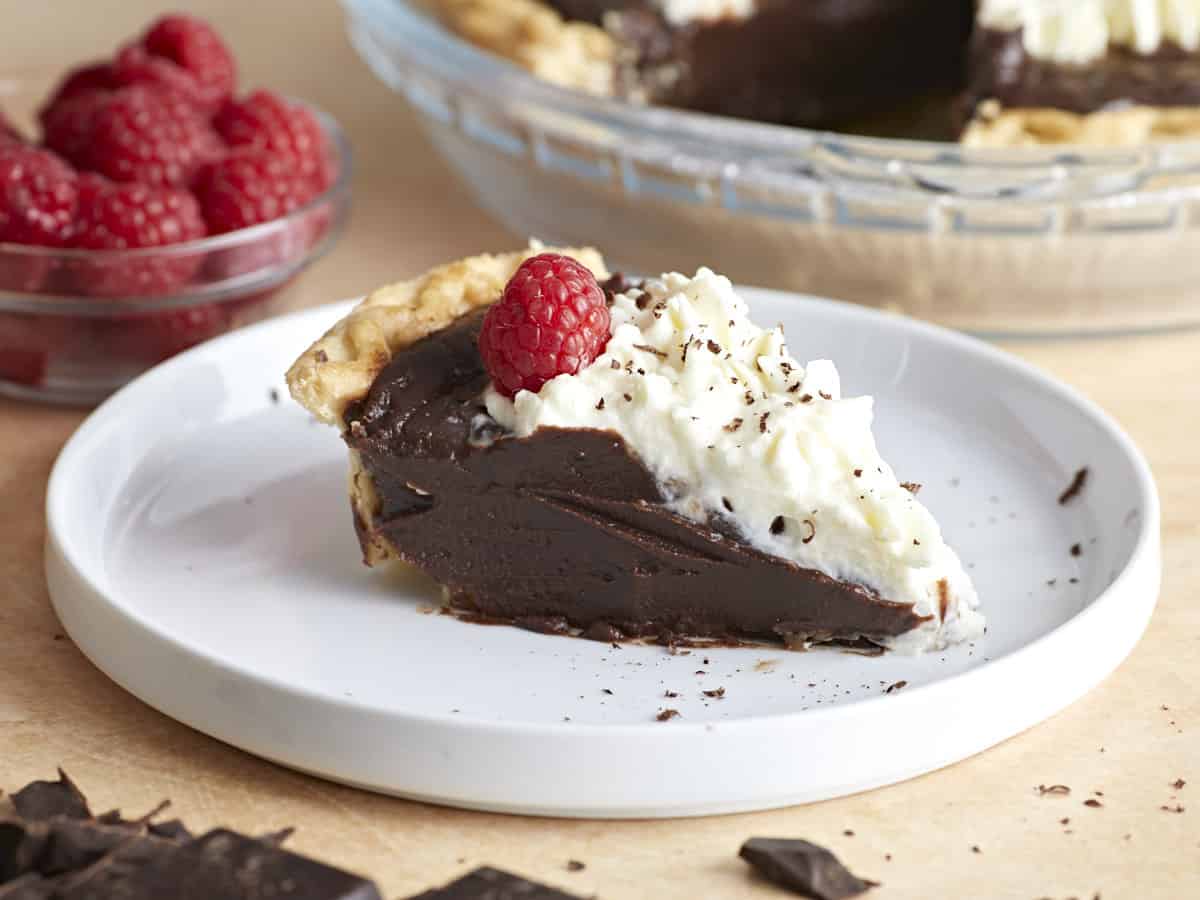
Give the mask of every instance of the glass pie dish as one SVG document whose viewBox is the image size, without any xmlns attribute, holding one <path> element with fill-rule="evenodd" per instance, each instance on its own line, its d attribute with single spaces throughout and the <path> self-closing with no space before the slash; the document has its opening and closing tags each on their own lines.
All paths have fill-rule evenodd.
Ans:
<svg viewBox="0 0 1200 900">
<path fill-rule="evenodd" d="M 348 140 L 335 120 L 316 109 L 337 174 L 330 186 L 306 205 L 279 219 L 203 239 L 151 248 L 103 251 L 0 243 L 0 395 L 79 405 L 93 405 L 153 365 L 195 344 L 277 312 L 275 297 L 279 289 L 333 246 L 346 221 L 349 209 L 352 158 Z M 37 94 L 25 81 L 20 92 L 0 96 L 10 109 L 31 108 Z"/>
<path fill-rule="evenodd" d="M 966 148 L 953 143 L 865 137 L 762 124 L 594 97 L 552 86 L 454 36 L 414 2 L 403 0 L 343 0 L 352 41 L 378 76 L 416 109 L 434 144 L 474 191 L 481 205 L 516 233 L 562 244 L 596 243 L 615 264 L 631 272 L 686 271 L 710 262 L 741 283 L 838 297 L 981 333 L 1001 335 L 1120 332 L 1200 325 L 1200 141 L 1178 141 L 1117 148 Z"/>
</svg>

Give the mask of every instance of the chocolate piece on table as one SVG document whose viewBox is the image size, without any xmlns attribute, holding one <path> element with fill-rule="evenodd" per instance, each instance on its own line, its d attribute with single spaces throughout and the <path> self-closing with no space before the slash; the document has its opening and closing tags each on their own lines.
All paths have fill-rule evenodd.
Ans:
<svg viewBox="0 0 1200 900">
<path fill-rule="evenodd" d="M 800 895 L 818 900 L 840 900 L 860 895 L 879 883 L 856 877 L 827 849 L 803 840 L 793 839 L 751 838 L 742 847 L 739 854 L 765 878 Z"/>
<path fill-rule="evenodd" d="M 494 868 L 482 867 L 443 887 L 429 890 L 408 899 L 410 900 L 579 900 L 578 897 Z"/>
<path fill-rule="evenodd" d="M 165 845 L 145 859 L 125 857 L 119 852 L 84 874 L 56 895 L 56 900 L 159 900 L 168 896 L 181 900 L 262 900 L 285 897 L 289 900 L 381 900 L 375 885 L 362 878 L 293 853 L 257 839 L 219 828 L 183 845 Z"/>
<path fill-rule="evenodd" d="M 21 818 L 32 821 L 37 821 L 59 816 L 76 819 L 90 819 L 92 815 L 85 797 L 67 775 L 59 768 L 59 779 L 55 781 L 35 781 L 10 796 L 11 801 L 17 813 Z"/>
</svg>

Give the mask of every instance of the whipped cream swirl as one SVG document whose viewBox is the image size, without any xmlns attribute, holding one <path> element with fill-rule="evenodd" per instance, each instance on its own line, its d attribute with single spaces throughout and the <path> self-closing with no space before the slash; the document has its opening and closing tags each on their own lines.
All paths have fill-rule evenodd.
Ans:
<svg viewBox="0 0 1200 900">
<path fill-rule="evenodd" d="M 1129 47 L 1143 54 L 1153 53 L 1165 42 L 1171 42 L 1189 51 L 1200 49 L 1200 0 L 982 0 L 978 20 L 986 27 L 1003 30 L 1022 29 L 1022 39 L 1027 52 L 1038 59 L 1064 64 L 1087 64 L 1104 56 L 1110 44 Z"/>
</svg>

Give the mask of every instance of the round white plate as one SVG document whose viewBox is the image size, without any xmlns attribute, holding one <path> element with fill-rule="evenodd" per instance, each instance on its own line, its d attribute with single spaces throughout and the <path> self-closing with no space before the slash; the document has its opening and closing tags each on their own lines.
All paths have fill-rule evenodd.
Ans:
<svg viewBox="0 0 1200 900">
<path fill-rule="evenodd" d="M 70 636 L 105 673 L 145 702 L 192 727 L 266 758 L 339 781 L 437 803 L 512 812 L 573 816 L 656 817 L 752 810 L 819 800 L 899 781 L 963 759 L 1041 721 L 1091 689 L 1129 653 L 1149 620 L 1160 582 L 1159 505 L 1150 471 L 1128 437 L 1094 405 L 1036 370 L 980 342 L 934 327 L 842 304 L 747 290 L 756 320 L 783 323 L 799 358 L 831 357 L 840 365 L 846 392 L 876 395 L 878 444 L 902 477 L 914 480 L 975 578 L 991 626 L 983 641 L 927 656 L 869 658 L 831 650 L 794 653 L 775 648 L 711 649 L 672 656 L 662 647 L 606 644 L 471 623 L 428 612 L 438 593 L 420 577 L 362 567 L 345 494 L 345 453 L 339 438 L 286 398 L 281 375 L 294 357 L 348 308 L 341 304 L 273 320 L 206 344 L 150 372 L 97 409 L 67 444 L 50 478 L 46 573 L 55 606 Z M 1092 473 L 1081 496 L 1065 507 L 1056 499 L 1083 465 Z M 655 720 L 666 707 L 682 714 L 669 722 Z"/>
</svg>

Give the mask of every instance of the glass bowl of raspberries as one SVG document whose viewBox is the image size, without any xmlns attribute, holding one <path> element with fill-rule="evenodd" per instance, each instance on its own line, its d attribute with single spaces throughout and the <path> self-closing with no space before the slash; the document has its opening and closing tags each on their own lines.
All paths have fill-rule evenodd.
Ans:
<svg viewBox="0 0 1200 900">
<path fill-rule="evenodd" d="M 22 82 L 19 93 L 0 97 L 0 394 L 72 403 L 93 404 L 146 369 L 187 348 L 271 313 L 274 292 L 334 244 L 348 213 L 351 156 L 345 137 L 333 118 L 312 107 L 265 89 L 237 94 L 235 60 L 211 26 L 193 17 L 169 14 L 107 59 L 72 69 L 46 93 Z"/>
</svg>

